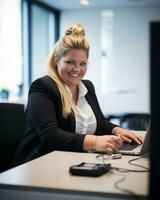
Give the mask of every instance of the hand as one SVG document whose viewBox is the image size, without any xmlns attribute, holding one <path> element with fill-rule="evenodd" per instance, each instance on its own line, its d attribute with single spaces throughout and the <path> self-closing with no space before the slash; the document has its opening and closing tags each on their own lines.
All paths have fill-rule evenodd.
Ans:
<svg viewBox="0 0 160 200">
<path fill-rule="evenodd" d="M 120 137 L 111 135 L 106 135 L 104 136 L 96 136 L 95 146 L 95 150 L 98 151 L 110 153 L 112 153 L 117 150 L 119 149 L 122 144 L 122 139 Z"/>
<path fill-rule="evenodd" d="M 144 138 L 144 136 L 140 135 L 130 131 L 124 129 L 119 127 L 115 127 L 112 132 L 113 134 L 118 135 L 122 138 L 123 142 L 131 143 L 133 141 L 137 143 L 137 144 L 141 144 L 143 142 Z"/>
</svg>

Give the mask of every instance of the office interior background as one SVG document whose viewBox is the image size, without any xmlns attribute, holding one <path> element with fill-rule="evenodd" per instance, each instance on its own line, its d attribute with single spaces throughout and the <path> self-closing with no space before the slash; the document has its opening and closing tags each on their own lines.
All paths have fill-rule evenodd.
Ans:
<svg viewBox="0 0 160 200">
<path fill-rule="evenodd" d="M 94 83 L 99 101 L 104 114 L 125 113 L 131 112 L 136 113 L 150 113 L 150 62 L 149 58 L 150 46 L 150 23 L 154 21 L 160 21 L 160 0 L 132 0 L 106 1 L 90 0 L 90 4 L 85 6 L 80 4 L 79 0 L 41 0 L 37 1 L 33 0 L 0 0 L 0 79 L 1 101 L 17 101 L 26 103 L 27 99 L 28 88 L 32 81 L 47 73 L 45 63 L 49 52 L 58 38 L 63 35 L 65 29 L 70 25 L 74 23 L 80 23 L 85 27 L 87 36 L 90 43 L 90 53 L 88 71 L 85 78 L 89 79 Z"/>
<path fill-rule="evenodd" d="M 151 22 L 160 22 L 160 0 L 90 0 L 90 4 L 85 6 L 80 5 L 78 0 L 43 0 L 39 1 L 31 0 L 0 0 L 0 95 L 0 101 L 6 101 L 26 103 L 27 99 L 28 88 L 32 81 L 46 73 L 45 61 L 50 50 L 58 38 L 63 34 L 66 27 L 71 24 L 76 23 L 80 23 L 86 28 L 86 32 L 91 46 L 88 71 L 86 77 L 90 79 L 95 85 L 97 95 L 101 105 L 102 111 L 106 114 L 136 112 L 140 112 L 151 113 L 150 103 L 151 99 L 150 82 L 150 26 Z M 152 136 L 152 152 L 157 153 L 156 143 L 159 147 L 158 133 L 159 123 L 159 102 L 158 85 L 159 87 L 158 67 L 159 63 L 157 63 L 154 70 L 154 77 L 152 78 L 154 93 L 152 90 L 152 106 L 154 105 L 153 113 L 154 119 L 152 129 L 154 134 Z M 159 159 L 156 155 L 151 157 L 152 171 L 151 183 L 152 195 L 156 190 L 155 184 L 159 185 L 159 168 L 160 164 Z"/>
<path fill-rule="evenodd" d="M 44 0 L 38 1 L 28 0 L 0 0 L 0 42 L 1 46 L 0 51 L 0 78 L 1 100 L 5 99 L 6 95 L 2 93 L 6 89 L 9 93 L 9 101 L 22 101 L 26 102 L 28 88 L 31 82 L 37 78 L 44 75 L 46 71 L 45 61 L 50 50 L 58 38 L 63 35 L 65 29 L 70 25 L 74 23 L 81 23 L 86 29 L 86 33 L 91 46 L 90 50 L 89 65 L 87 74 L 85 78 L 89 79 L 94 83 L 101 107 L 104 114 L 135 112 L 139 112 L 150 113 L 150 90 L 149 86 L 150 80 L 149 76 L 150 72 L 149 67 L 149 53 L 150 49 L 149 40 L 149 34 L 150 22 L 160 20 L 160 0 L 144 0 L 134 1 L 130 0 L 112 1 L 100 1 L 90 0 L 90 5 L 82 6 L 78 0 L 60 1 L 54 1 Z"/>
</svg>

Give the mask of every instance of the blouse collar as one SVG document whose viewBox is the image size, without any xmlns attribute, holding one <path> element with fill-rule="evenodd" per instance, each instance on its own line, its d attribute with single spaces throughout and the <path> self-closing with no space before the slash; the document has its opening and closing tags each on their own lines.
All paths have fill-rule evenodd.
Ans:
<svg viewBox="0 0 160 200">
<path fill-rule="evenodd" d="M 86 93 L 87 95 L 88 90 L 82 81 L 80 81 L 79 85 L 78 83 L 79 93 L 79 98 L 85 97 Z M 70 89 L 65 83 L 65 88 L 66 86 L 67 91 L 72 98 L 72 94 Z"/>
</svg>

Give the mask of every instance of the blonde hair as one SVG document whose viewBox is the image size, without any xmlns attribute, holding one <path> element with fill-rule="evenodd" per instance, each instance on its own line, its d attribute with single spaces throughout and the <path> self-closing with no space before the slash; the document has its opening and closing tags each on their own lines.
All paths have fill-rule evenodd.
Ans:
<svg viewBox="0 0 160 200">
<path fill-rule="evenodd" d="M 82 49 L 86 51 L 87 57 L 89 56 L 89 44 L 87 40 L 85 35 L 85 31 L 83 27 L 82 26 L 78 24 L 75 24 L 68 27 L 65 32 L 65 35 L 61 38 L 58 41 L 54 46 L 48 58 L 48 73 L 51 78 L 55 81 L 59 90 L 61 96 L 62 106 L 62 116 L 65 118 L 74 111 L 74 105 L 72 100 L 66 89 L 66 88 L 63 82 L 58 74 L 57 69 L 57 61 L 62 57 L 66 55 L 70 50 L 75 49 Z"/>
</svg>

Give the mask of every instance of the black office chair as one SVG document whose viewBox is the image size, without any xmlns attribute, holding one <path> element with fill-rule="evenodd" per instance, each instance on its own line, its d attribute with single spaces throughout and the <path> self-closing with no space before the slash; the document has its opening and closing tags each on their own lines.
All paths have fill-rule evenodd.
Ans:
<svg viewBox="0 0 160 200">
<path fill-rule="evenodd" d="M 23 136 L 25 129 L 25 117 L 24 106 L 23 104 L 11 103 L 0 103 L 0 172 L 4 171 L 10 168 L 11 161 L 14 154 Z"/>
<path fill-rule="evenodd" d="M 106 118 L 106 120 L 108 120 L 112 122 L 113 122 L 116 118 L 119 123 L 120 127 L 130 130 L 146 130 L 148 126 L 151 116 L 149 113 L 120 113 L 122 114 L 118 114 L 108 115 Z"/>
<path fill-rule="evenodd" d="M 125 113 L 122 117 L 121 115 L 120 122 L 120 126 L 127 129 L 132 130 L 146 130 L 147 128 L 151 117 L 149 113 L 130 113 L 126 114 Z"/>
</svg>

